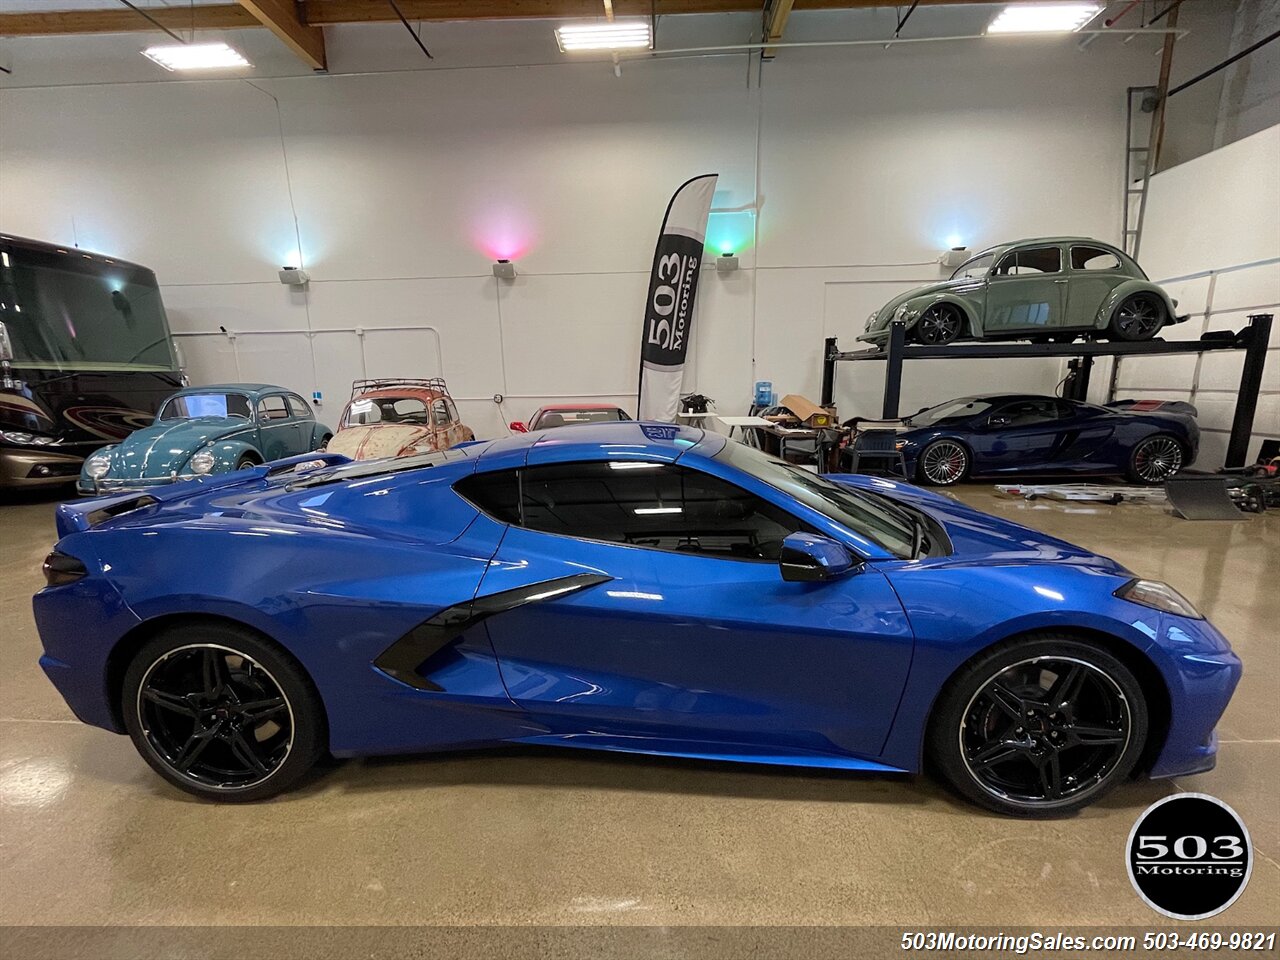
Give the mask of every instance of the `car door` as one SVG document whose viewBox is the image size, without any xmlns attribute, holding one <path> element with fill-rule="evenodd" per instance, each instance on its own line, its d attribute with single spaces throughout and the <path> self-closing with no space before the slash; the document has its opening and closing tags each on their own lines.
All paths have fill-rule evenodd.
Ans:
<svg viewBox="0 0 1280 960">
<path fill-rule="evenodd" d="M 649 739 L 657 748 L 691 752 L 739 750 L 762 759 L 774 751 L 878 755 L 887 735 L 910 662 L 913 634 L 887 579 L 869 563 L 837 581 L 803 584 L 783 581 L 776 557 L 783 536 L 807 526 L 804 520 L 751 492 L 710 474 L 668 464 L 602 461 L 549 464 L 474 477 L 465 494 L 512 523 L 481 586 L 481 595 L 547 583 L 548 596 L 565 577 L 591 575 L 608 579 L 547 603 L 529 603 L 486 622 L 509 694 L 555 737 L 584 734 L 630 748 Z"/>
<path fill-rule="evenodd" d="M 437 397 L 432 401 L 431 410 L 432 419 L 437 435 L 440 448 L 445 449 L 452 447 L 458 440 L 458 426 L 451 403 L 445 397 Z"/>
<path fill-rule="evenodd" d="M 290 456 L 294 447 L 297 427 L 288 408 L 284 394 L 271 394 L 260 398 L 257 408 L 262 456 L 268 462 Z"/>
<path fill-rule="evenodd" d="M 1109 441 L 1115 431 L 1116 417 L 1108 411 L 1092 405 L 1059 398 L 1056 402 L 1059 409 L 1058 440 L 1053 453 L 1053 464 L 1064 472 L 1093 473 L 1107 472 L 1117 467 L 1106 455 Z"/>
<path fill-rule="evenodd" d="M 309 452 L 313 449 L 316 441 L 314 427 L 315 423 L 314 416 L 309 405 L 300 396 L 289 394 L 286 399 L 295 429 L 291 436 L 292 448 L 289 455 L 294 455 Z"/>
<path fill-rule="evenodd" d="M 1033 335 L 1038 332 L 1049 332 L 1064 325 L 1067 279 L 1062 267 L 1062 250 L 1057 244 L 1014 249 L 1000 259 L 992 271 L 987 289 L 984 328 L 985 334 L 994 336 Z"/>
<path fill-rule="evenodd" d="M 1061 433 L 1060 410 L 1056 398 L 1037 398 L 1033 397 L 1007 403 L 992 411 L 981 431 L 984 454 L 979 472 L 1018 472 L 1042 470 L 1053 464 Z"/>
<path fill-rule="evenodd" d="M 1119 257 L 1113 252 L 1101 247 L 1084 244 L 1076 244 L 1069 247 L 1069 283 L 1067 287 L 1066 326 L 1084 328 L 1096 328 L 1098 311 L 1114 288 L 1129 278 L 1124 272 Z"/>
</svg>

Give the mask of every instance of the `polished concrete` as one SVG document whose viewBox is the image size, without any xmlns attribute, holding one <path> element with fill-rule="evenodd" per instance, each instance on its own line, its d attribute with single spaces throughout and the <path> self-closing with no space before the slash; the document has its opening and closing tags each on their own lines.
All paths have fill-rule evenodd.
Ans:
<svg viewBox="0 0 1280 960">
<path fill-rule="evenodd" d="M 36 666 L 39 647 L 28 598 L 42 584 L 38 566 L 54 539 L 51 501 L 30 500 L 0 507 L 0 924 L 247 924 L 798 925 L 821 924 L 1112 924 L 1167 927 L 1130 889 L 1121 849 L 1141 809 L 1176 789 L 1215 793 L 1243 814 L 1260 854 L 1248 890 L 1216 923 L 1255 925 L 1280 920 L 1280 809 L 1275 792 L 1280 763 L 1280 590 L 1280 515 L 1231 523 L 1177 521 L 1159 507 L 1070 505 L 1003 499 L 984 485 L 959 490 L 962 500 L 1114 557 L 1142 575 L 1169 580 L 1228 634 L 1246 664 L 1245 677 L 1222 723 L 1220 763 L 1214 773 L 1170 782 L 1128 784 L 1077 817 L 1027 823 L 989 815 L 955 799 L 926 778 L 864 776 L 573 752 L 509 751 L 329 764 L 298 791 L 259 806 L 219 806 L 197 802 L 163 784 L 137 757 L 127 739 L 78 724 Z"/>
</svg>

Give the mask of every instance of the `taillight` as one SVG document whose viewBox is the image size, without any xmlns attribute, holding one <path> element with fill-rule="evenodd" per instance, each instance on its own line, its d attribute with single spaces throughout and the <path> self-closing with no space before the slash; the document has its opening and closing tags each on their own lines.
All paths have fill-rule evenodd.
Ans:
<svg viewBox="0 0 1280 960">
<path fill-rule="evenodd" d="M 87 576 L 87 570 L 83 563 L 74 557 L 61 553 L 55 550 L 46 557 L 42 569 L 48 585 L 53 586 L 68 584 Z"/>
</svg>

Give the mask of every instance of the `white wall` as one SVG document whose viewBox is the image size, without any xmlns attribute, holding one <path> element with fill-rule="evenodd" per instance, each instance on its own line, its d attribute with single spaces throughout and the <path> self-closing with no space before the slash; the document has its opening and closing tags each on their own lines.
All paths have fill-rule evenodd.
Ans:
<svg viewBox="0 0 1280 960">
<path fill-rule="evenodd" d="M 1166 339 L 1198 339 L 1205 331 L 1242 329 L 1250 313 L 1280 313 L 1280 126 L 1275 126 L 1154 176 L 1150 183 L 1140 260 L 1151 277 L 1165 285 L 1192 319 L 1165 332 Z M 1202 447 L 1198 468 L 1213 469 L 1222 466 L 1238 390 L 1242 354 L 1234 351 L 1199 355 L 1123 359 L 1117 381 L 1117 397 L 1157 396 L 1192 401 L 1200 411 Z M 1254 460 L 1263 437 L 1280 438 L 1280 319 L 1274 324 L 1248 459 Z M 1108 363 L 1096 367 L 1090 387 L 1098 399 L 1103 398 L 1111 371 Z"/>
<path fill-rule="evenodd" d="M 757 76 L 743 56 L 627 63 L 619 80 L 601 63 L 445 69 L 228 81 L 118 83 L 20 88 L 11 77 L 0 95 L 0 230 L 81 245 L 147 264 L 157 271 L 193 380 L 261 379 L 326 396 L 321 417 L 335 418 L 355 376 L 445 374 L 481 437 L 556 397 L 590 395 L 634 405 L 641 307 L 655 232 L 671 190 L 692 174 L 719 171 L 718 209 L 758 204 L 758 213 L 713 213 L 709 240 L 732 242 L 745 269 L 704 278 L 687 387 L 713 396 L 723 412 L 742 412 L 756 378 L 817 398 L 823 337 L 837 334 L 849 349 L 867 314 L 903 288 L 940 276 L 932 261 L 951 233 L 973 247 L 1022 236 L 1072 233 L 1119 240 L 1125 87 L 1153 80 L 1157 40 L 1141 37 L 1128 46 L 1106 39 L 1081 50 L 1069 39 L 784 51 Z M 958 363 L 909 364 L 902 397 L 905 408 L 994 388 L 1051 391 L 1061 374 L 1057 362 Z M 841 415 L 878 414 L 883 372 L 878 364 L 846 364 L 838 372 Z M 311 289 L 296 293 L 275 281 L 276 267 L 297 257 L 298 238 Z M 513 256 L 521 274 L 513 284 L 494 281 L 488 265 L 499 253 Z M 498 392 L 509 398 L 501 411 L 488 399 Z M 329 34 L 339 57 L 343 32 Z"/>
</svg>

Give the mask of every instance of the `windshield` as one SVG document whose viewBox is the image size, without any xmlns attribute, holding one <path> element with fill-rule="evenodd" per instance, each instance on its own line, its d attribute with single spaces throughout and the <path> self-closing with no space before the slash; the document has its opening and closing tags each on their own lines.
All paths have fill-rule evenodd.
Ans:
<svg viewBox="0 0 1280 960">
<path fill-rule="evenodd" d="M 177 366 L 164 309 L 154 274 L 147 269 L 84 255 L 73 249 L 63 253 L 16 246 L 5 250 L 0 261 L 0 306 L 17 367 L 71 371 L 98 370 L 175 371 Z"/>
<path fill-rule="evenodd" d="M 990 401 L 977 398 L 961 398 L 930 407 L 908 417 L 903 418 L 904 422 L 914 427 L 930 426 L 946 421 L 965 419 L 983 414 L 991 409 L 993 405 Z"/>
<path fill-rule="evenodd" d="M 908 518 L 874 498 L 735 441 L 730 441 L 716 457 L 781 491 L 839 524 L 869 539 L 896 556 L 904 558 L 914 555 L 915 531 Z"/>
<path fill-rule="evenodd" d="M 201 417 L 238 418 L 251 419 L 251 408 L 248 398 L 241 394 L 217 392 L 191 394 L 174 397 L 167 401 L 157 418 L 162 421 L 169 421 Z"/>
<path fill-rule="evenodd" d="M 974 258 L 961 265 L 952 275 L 950 279 L 971 278 L 980 278 L 986 276 L 992 265 L 994 258 L 994 254 L 985 254 Z"/>
<path fill-rule="evenodd" d="M 578 423 L 613 422 L 630 419 L 620 408 L 558 409 L 544 411 L 532 424 L 532 430 L 538 430 Z"/>
<path fill-rule="evenodd" d="M 382 423 L 396 423 L 420 426 L 431 425 L 427 406 L 421 398 L 404 396 L 398 397 L 364 398 L 351 401 L 343 425 L 347 427 L 370 425 Z"/>
</svg>

